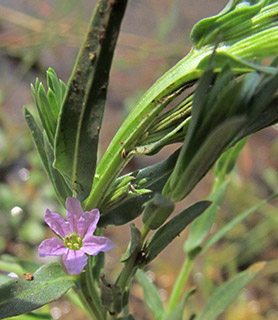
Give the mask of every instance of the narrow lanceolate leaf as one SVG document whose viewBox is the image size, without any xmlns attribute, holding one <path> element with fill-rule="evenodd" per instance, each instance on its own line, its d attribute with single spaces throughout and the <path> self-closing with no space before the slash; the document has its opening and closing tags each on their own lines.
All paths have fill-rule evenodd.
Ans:
<svg viewBox="0 0 278 320">
<path fill-rule="evenodd" d="M 130 314 L 128 316 L 117 318 L 117 320 L 135 320 L 134 316 Z"/>
<path fill-rule="evenodd" d="M 237 159 L 240 153 L 245 145 L 247 141 L 247 138 L 241 140 L 234 146 L 228 150 L 224 153 L 222 155 L 217 162 L 214 169 L 214 173 L 217 178 L 221 181 L 223 181 L 224 177 L 232 171 L 235 165 Z"/>
<path fill-rule="evenodd" d="M 58 125 L 58 129 L 55 142 L 55 167 L 60 170 L 63 174 L 69 178 L 75 191 L 80 199 L 84 199 L 89 193 L 91 188 L 95 170 L 97 155 L 98 140 L 106 98 L 110 69 L 115 46 L 117 40 L 120 27 L 127 3 L 127 0 L 100 0 L 95 10 L 84 44 L 79 53 L 78 59 L 69 82 L 67 92 L 63 104 Z"/>
<path fill-rule="evenodd" d="M 201 252 L 203 254 L 214 244 L 224 237 L 227 233 L 253 213 L 257 211 L 259 209 L 265 204 L 273 199 L 278 196 L 277 192 L 267 199 L 262 201 L 261 202 L 245 211 L 241 214 L 237 216 L 219 230 L 212 236 L 210 238 L 205 244 Z"/>
<path fill-rule="evenodd" d="M 0 263 L 0 270 L 14 272 L 19 274 L 22 273 L 22 274 L 28 272 L 34 273 L 40 266 L 40 265 L 32 261 L 24 259 L 10 255 L 6 254 L 2 254 L 1 256 Z M 13 270 L 10 268 L 9 270 L 9 266 L 13 266 Z M 7 268 L 4 268 L 6 264 Z M 18 271 L 15 270 L 18 269 Z"/>
<path fill-rule="evenodd" d="M 68 290 L 74 285 L 74 282 L 70 276 L 66 274 L 62 267 L 59 263 L 49 263 L 51 264 L 44 265 L 33 274 L 33 279 L 28 281 L 24 279 L 18 278 L 11 280 L 0 287 L 0 294 L 1 298 L 0 305 L 0 319 L 19 315 L 36 309 L 50 302 L 58 299 Z"/>
<path fill-rule="evenodd" d="M 143 289 L 145 302 L 151 311 L 154 316 L 155 320 L 160 320 L 162 317 L 164 313 L 164 308 L 157 289 L 154 284 L 153 284 L 142 270 L 138 269 L 136 273 L 136 277 Z"/>
<path fill-rule="evenodd" d="M 124 167 L 131 158 L 135 147 L 144 133 L 148 133 L 148 128 L 150 128 L 155 118 L 166 105 L 160 102 L 172 95 L 174 99 L 178 94 L 178 89 L 183 88 L 200 78 L 203 72 L 198 66 L 201 61 L 212 53 L 218 44 L 216 52 L 223 52 L 233 56 L 251 60 L 268 56 L 277 55 L 278 50 L 277 41 L 278 43 L 277 23 L 278 4 L 274 1 L 261 1 L 257 6 L 249 1 L 230 1 L 228 6 L 218 16 L 199 22 L 193 30 L 192 35 L 193 47 L 189 54 L 180 61 L 172 68 L 165 73 L 146 93 L 127 118 L 117 133 L 104 155 L 97 168 L 97 175 L 102 177 L 102 179 L 96 180 L 92 190 L 85 204 L 87 209 L 94 208 L 105 195 L 108 188 Z M 235 75 L 249 70 L 249 66 L 243 65 L 244 66 L 232 70 Z M 121 157 L 123 151 L 129 157 Z M 242 6 L 249 7 L 248 9 L 241 8 Z M 239 13 L 239 19 L 235 19 Z"/>
<path fill-rule="evenodd" d="M 51 181 L 55 191 L 61 203 L 64 205 L 65 199 L 71 195 L 71 192 L 68 186 L 63 177 L 58 170 L 53 168 L 52 164 L 54 159 L 53 151 L 48 140 L 45 136 L 40 128 L 27 108 L 25 108 L 24 111 L 25 118 L 29 128 L 40 157 L 44 167 Z"/>
<path fill-rule="evenodd" d="M 225 283 L 213 293 L 202 312 L 199 314 L 195 320 L 213 320 L 218 319 L 218 317 L 229 305 L 231 303 L 237 298 L 240 292 L 265 266 L 265 262 L 260 262 L 253 265 L 246 270 L 240 273 L 232 279 Z"/>
<path fill-rule="evenodd" d="M 247 128 L 243 131 L 239 139 L 273 124 L 278 123 L 278 116 L 277 107 L 278 103 L 277 98 L 278 76 L 277 72 L 274 76 L 265 76 L 261 83 L 258 87 L 255 94 L 254 94 L 250 108 L 252 110 L 253 114 L 250 115 L 249 120 L 249 124 Z"/>
<path fill-rule="evenodd" d="M 43 134 L 41 129 L 36 122 L 34 118 L 27 108 L 24 108 L 24 116 L 30 131 L 35 144 L 40 157 L 43 164 L 49 176 L 50 174 L 49 169 L 49 165 L 47 157 L 44 146 L 44 141 Z"/>
<path fill-rule="evenodd" d="M 104 252 L 101 252 L 95 256 L 88 257 L 93 260 L 93 264 L 92 262 L 93 267 L 92 271 L 93 277 L 94 280 L 95 278 L 95 281 L 99 282 L 101 274 L 103 273 L 103 269 L 105 262 L 105 256 Z"/>
<path fill-rule="evenodd" d="M 48 313 L 42 312 L 31 312 L 20 316 L 20 320 L 53 320 L 52 316 Z M 19 320 L 19 318 L 17 317 L 12 317 L 8 319 L 11 320 Z"/>
<path fill-rule="evenodd" d="M 237 78 L 233 76 L 232 70 L 227 64 L 217 76 L 211 68 L 204 72 L 199 82 L 194 95 L 192 110 L 192 117 L 184 143 L 174 170 L 162 193 L 175 202 L 183 199 L 203 177 L 217 159 L 248 124 L 252 116 L 253 110 L 250 105 L 250 101 L 258 85 L 260 78 L 257 73 L 253 73 Z M 212 55 L 211 64 L 215 63 Z"/>
<path fill-rule="evenodd" d="M 150 229 L 154 230 L 159 228 L 167 219 L 173 211 L 174 209 L 174 203 L 160 194 L 156 193 L 153 198 L 144 204 L 144 212 L 142 220 L 145 225 Z"/>
<path fill-rule="evenodd" d="M 183 315 L 186 303 L 191 296 L 195 294 L 196 290 L 197 289 L 193 288 L 191 289 L 190 289 L 176 306 L 174 310 L 168 314 L 165 314 L 162 320 L 174 320 L 172 319 L 179 320 L 183 320 Z"/>
<path fill-rule="evenodd" d="M 130 174 L 119 178 L 116 183 L 120 185 L 126 179 L 130 185 L 132 191 L 134 188 L 140 190 L 141 188 L 145 189 L 149 189 L 152 193 L 147 193 L 130 198 L 129 196 L 118 203 L 115 203 L 115 208 L 106 210 L 104 203 L 104 208 L 99 208 L 102 213 L 99 223 L 100 228 L 109 225 L 122 225 L 129 222 L 139 216 L 143 210 L 143 204 L 151 198 L 155 192 L 161 192 L 175 165 L 179 153 L 179 149 L 166 159 L 156 164 Z M 134 180 L 127 179 L 128 176 L 132 176 Z M 131 206 L 133 210 L 130 210 Z"/>
<path fill-rule="evenodd" d="M 44 140 L 45 150 L 48 160 L 49 165 L 50 179 L 53 185 L 54 189 L 60 200 L 63 205 L 65 204 L 65 201 L 67 197 L 71 196 L 72 193 L 66 182 L 64 178 L 57 169 L 54 168 L 52 164 L 53 164 L 54 158 L 54 154 L 53 150 L 45 136 L 44 135 Z"/>
<path fill-rule="evenodd" d="M 211 228 L 214 221 L 216 215 L 223 200 L 228 183 L 228 181 L 226 181 L 217 189 L 211 194 L 209 198 L 212 202 L 212 205 L 199 217 L 194 221 L 190 229 L 189 235 L 185 243 L 184 250 L 189 253 L 193 251 L 202 244 L 203 240 L 205 239 L 209 232 Z"/>
<path fill-rule="evenodd" d="M 107 281 L 103 278 L 101 284 L 100 282 L 101 298 L 101 302 L 103 307 L 111 314 L 119 314 L 122 308 L 122 293 L 120 288 L 115 285 L 110 284 L 106 282 Z"/>
<path fill-rule="evenodd" d="M 278 111 L 277 113 L 278 107 L 278 101 L 277 97 L 274 97 L 273 99 L 268 105 L 266 110 L 256 118 L 252 124 L 248 126 L 246 130 L 244 130 L 239 138 L 240 139 L 243 137 L 250 135 L 263 129 L 272 125 L 275 125 L 278 121 Z"/>
<path fill-rule="evenodd" d="M 220 125 L 211 133 L 197 151 L 193 158 L 187 165 L 183 172 L 181 172 L 179 178 L 175 174 L 176 184 L 169 182 L 168 181 L 163 191 L 163 195 L 170 197 L 171 200 L 175 202 L 182 200 L 190 192 L 209 170 L 220 155 L 225 150 L 235 137 L 241 130 L 246 121 L 245 117 L 233 117 Z"/>
<path fill-rule="evenodd" d="M 6 275 L 4 275 L 0 274 L 0 285 L 4 284 L 4 283 L 9 281 L 10 279 L 11 278 Z"/>
<path fill-rule="evenodd" d="M 157 231 L 152 237 L 147 244 L 145 250 L 144 250 L 146 254 L 145 263 L 149 263 L 151 261 L 163 250 L 167 247 L 169 243 L 183 231 L 186 227 L 188 225 L 196 218 L 200 215 L 211 205 L 211 201 L 202 201 L 197 203 L 186 209 L 172 219 Z"/>
<path fill-rule="evenodd" d="M 136 250 L 137 250 L 141 243 L 141 235 L 140 231 L 136 228 L 134 224 L 132 224 L 130 225 L 131 235 L 131 239 L 128 247 L 121 259 L 121 262 L 124 262 L 130 258 L 135 251 Z"/>
</svg>

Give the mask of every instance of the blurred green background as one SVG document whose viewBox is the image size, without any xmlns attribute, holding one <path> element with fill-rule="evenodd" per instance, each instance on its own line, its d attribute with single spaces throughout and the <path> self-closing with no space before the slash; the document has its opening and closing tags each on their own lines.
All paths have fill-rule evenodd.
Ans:
<svg viewBox="0 0 278 320">
<path fill-rule="evenodd" d="M 26 105 L 33 110 L 29 83 L 34 83 L 37 76 L 45 84 L 45 71 L 51 66 L 63 81 L 67 82 L 96 1 L 80 0 L 0 0 L 0 213 L 0 250 L 6 260 L 9 254 L 42 263 L 50 260 L 38 258 L 37 246 L 46 237 L 52 237 L 51 232 L 44 226 L 43 217 L 46 207 L 57 212 L 61 209 L 39 160 L 23 117 L 22 106 Z M 126 115 L 143 93 L 154 81 L 188 52 L 190 48 L 189 33 L 194 24 L 202 18 L 218 13 L 226 4 L 227 0 L 197 0 L 193 1 L 171 0 L 130 0 L 115 54 L 107 103 L 101 135 L 101 151 L 105 149 Z M 190 282 L 198 288 L 197 296 L 190 301 L 187 313 L 191 314 L 200 310 L 215 287 L 239 271 L 260 260 L 271 261 L 266 269 L 238 298 L 220 319 L 231 320 L 245 320 L 278 319 L 278 218 L 277 201 L 265 206 L 232 231 L 203 257 L 197 260 Z M 258 133 L 250 138 L 240 158 L 222 208 L 213 227 L 213 232 L 237 215 L 278 189 L 278 151 L 277 126 Z M 148 276 L 158 286 L 162 299 L 166 301 L 184 258 L 182 246 L 186 237 L 186 231 L 149 266 Z M 128 226 L 107 228 L 106 233 L 115 243 L 115 249 L 107 255 L 107 274 L 112 282 L 120 270 L 119 257 L 125 250 L 129 237 Z M 54 319 L 87 319 L 84 315 L 68 302 L 66 298 L 51 304 L 51 312 Z M 136 319 L 152 319 L 147 309 L 143 305 L 143 294 L 139 285 L 135 283 L 131 298 L 131 307 Z M 178 205 L 178 211 L 191 203 L 204 199 L 209 195 L 213 175 L 209 174 L 186 200 Z M 135 157 L 126 170 L 133 170 L 146 166 L 164 158 L 175 146 L 166 148 L 154 157 Z M 140 226 L 140 218 L 136 223 Z"/>
</svg>

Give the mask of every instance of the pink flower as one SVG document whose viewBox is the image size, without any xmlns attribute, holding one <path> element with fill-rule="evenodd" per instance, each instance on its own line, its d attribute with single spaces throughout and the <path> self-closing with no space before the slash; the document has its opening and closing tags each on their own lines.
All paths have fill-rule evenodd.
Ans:
<svg viewBox="0 0 278 320">
<path fill-rule="evenodd" d="M 63 262 L 67 270 L 71 274 L 79 274 L 87 264 L 87 255 L 97 255 L 100 251 L 105 252 L 115 247 L 112 241 L 105 237 L 94 236 L 93 233 L 95 232 L 100 216 L 99 209 L 83 212 L 81 205 L 78 199 L 71 197 L 66 199 L 67 217 L 67 222 L 58 214 L 54 213 L 47 209 L 45 215 L 45 221 L 51 229 L 55 232 L 58 237 L 44 240 L 40 245 L 38 249 L 40 257 L 44 257 L 50 255 L 63 255 Z"/>
</svg>

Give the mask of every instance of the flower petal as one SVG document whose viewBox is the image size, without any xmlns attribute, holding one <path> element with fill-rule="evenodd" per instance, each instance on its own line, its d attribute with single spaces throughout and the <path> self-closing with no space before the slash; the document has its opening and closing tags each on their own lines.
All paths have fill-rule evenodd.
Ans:
<svg viewBox="0 0 278 320">
<path fill-rule="evenodd" d="M 66 200 L 67 216 L 67 220 L 70 224 L 72 234 L 73 233 L 77 233 L 77 223 L 78 219 L 82 216 L 83 212 L 80 202 L 77 198 L 72 197 L 68 197 Z"/>
<path fill-rule="evenodd" d="M 93 209 L 93 210 L 88 212 L 84 212 L 80 218 L 79 219 L 77 225 L 78 231 L 78 235 L 82 237 L 86 236 L 87 235 L 92 235 L 96 229 L 97 225 L 98 222 L 100 217 L 100 213 L 98 209 Z"/>
<path fill-rule="evenodd" d="M 40 257 L 44 257 L 50 255 L 61 255 L 65 254 L 67 249 L 66 249 L 63 241 L 58 238 L 53 238 L 49 239 L 43 240 L 38 249 L 39 255 Z"/>
<path fill-rule="evenodd" d="M 97 255 L 100 251 L 105 252 L 114 248 L 114 243 L 109 239 L 105 237 L 89 236 L 87 236 L 87 237 L 83 239 L 83 245 L 80 250 L 90 255 Z"/>
<path fill-rule="evenodd" d="M 86 266 L 88 257 L 80 250 L 75 250 L 67 249 L 67 251 L 65 255 L 63 257 L 63 262 L 69 274 L 77 274 L 81 273 L 84 267 Z"/>
<path fill-rule="evenodd" d="M 58 213 L 54 213 L 47 209 L 44 217 L 45 221 L 48 225 L 55 233 L 63 238 L 68 234 L 70 234 L 70 228 L 69 223 L 64 221 L 64 220 Z"/>
</svg>

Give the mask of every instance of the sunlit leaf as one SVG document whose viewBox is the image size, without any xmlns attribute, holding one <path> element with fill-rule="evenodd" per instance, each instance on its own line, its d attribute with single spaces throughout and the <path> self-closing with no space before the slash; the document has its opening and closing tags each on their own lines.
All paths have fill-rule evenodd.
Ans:
<svg viewBox="0 0 278 320">
<path fill-rule="evenodd" d="M 174 320 L 172 319 L 179 320 L 183 320 L 183 317 L 185 306 L 188 300 L 191 296 L 195 294 L 196 290 L 194 287 L 193 289 L 189 290 L 181 300 L 176 306 L 169 314 L 165 314 L 162 320 Z"/>
<path fill-rule="evenodd" d="M 211 205 L 201 216 L 194 220 L 190 229 L 189 235 L 186 240 L 184 248 L 186 252 L 190 252 L 194 250 L 201 245 L 205 238 L 208 234 L 214 221 L 216 215 L 223 200 L 224 196 L 228 183 L 228 181 L 226 181 L 217 189 L 212 193 L 209 199 L 212 203 Z"/>
<path fill-rule="evenodd" d="M 232 229 L 247 218 L 250 215 L 255 212 L 265 204 L 273 199 L 278 196 L 278 194 L 276 193 L 267 199 L 262 201 L 256 205 L 248 209 L 241 214 L 236 216 L 236 217 L 226 224 L 213 235 L 211 236 L 205 244 L 201 252 L 203 254 L 214 244 L 220 240 L 222 238 Z"/>
<path fill-rule="evenodd" d="M 2 299 L 0 302 L 0 319 L 18 315 L 31 311 L 59 298 L 69 289 L 74 285 L 74 282 L 70 276 L 66 274 L 60 263 L 49 263 L 51 264 L 44 265 L 33 274 L 33 278 L 28 281 L 23 278 L 16 278 L 11 280 L 0 287 L 0 295 Z"/>
<path fill-rule="evenodd" d="M 140 245 L 141 243 L 141 235 L 140 231 L 136 228 L 134 224 L 132 224 L 130 225 L 131 235 L 131 239 L 128 247 L 121 259 L 121 262 L 124 262 L 130 258 L 131 256 Z"/>
<path fill-rule="evenodd" d="M 157 289 L 155 286 L 148 278 L 142 270 L 138 269 L 136 273 L 136 277 L 143 289 L 144 295 L 144 300 L 154 316 L 155 320 L 160 320 L 163 314 L 164 314 L 164 310 L 162 302 Z"/>
<path fill-rule="evenodd" d="M 215 290 L 216 291 L 212 294 L 203 310 L 194 320 L 213 320 L 218 319 L 218 317 L 238 296 L 240 292 L 249 282 L 253 280 L 258 273 L 264 268 L 266 262 L 260 262 L 255 264 L 250 267 L 245 271 L 239 273 L 232 279 L 223 284 L 222 286 Z"/>
<path fill-rule="evenodd" d="M 100 208 L 102 213 L 100 219 L 99 226 L 103 227 L 109 225 L 121 225 L 131 221 L 140 215 L 143 210 L 143 204 L 151 198 L 155 192 L 161 192 L 163 187 L 170 175 L 176 162 L 179 153 L 179 149 L 166 159 L 156 164 L 134 172 L 126 176 L 121 177 L 115 181 L 118 186 L 130 175 L 135 178 L 126 182 L 131 184 L 131 189 L 148 189 L 153 192 L 130 197 L 127 194 L 126 201 L 123 197 L 120 202 L 115 204 L 115 208 L 111 209 L 105 210 L 105 202 L 104 205 L 104 209 Z M 130 210 L 131 206 L 133 210 Z"/>
<path fill-rule="evenodd" d="M 54 166 L 62 172 L 69 180 L 79 199 L 83 200 L 89 193 L 91 189 L 95 172 L 99 134 L 102 121 L 109 78 L 109 73 L 112 61 L 114 50 L 123 16 L 125 11 L 127 0 L 114 2 L 113 5 L 108 1 L 100 1 L 95 10 L 87 35 L 87 37 L 79 53 L 77 61 L 70 79 L 60 115 L 58 127 L 55 140 L 55 161 Z"/>
<path fill-rule="evenodd" d="M 175 239 L 186 227 L 188 225 L 196 218 L 204 212 L 212 203 L 208 201 L 202 201 L 197 203 L 196 203 L 183 211 L 168 222 L 154 233 L 154 234 L 148 242 L 144 250 L 145 254 L 145 258 L 144 263 L 148 263 L 151 261 Z"/>
</svg>

